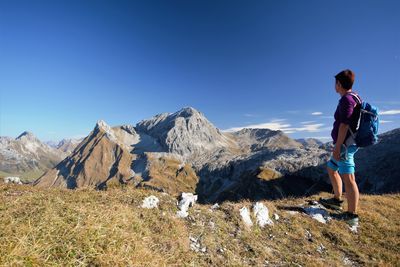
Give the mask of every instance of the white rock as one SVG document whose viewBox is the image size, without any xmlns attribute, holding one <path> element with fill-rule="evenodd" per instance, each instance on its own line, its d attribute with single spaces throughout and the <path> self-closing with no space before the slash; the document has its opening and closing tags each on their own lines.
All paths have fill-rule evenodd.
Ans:
<svg viewBox="0 0 400 267">
<path fill-rule="evenodd" d="M 310 241 L 312 241 L 312 235 L 310 231 L 309 230 L 305 230 L 305 238 Z"/>
<path fill-rule="evenodd" d="M 278 214 L 277 213 L 273 213 L 275 214 L 273 215 L 275 220 L 278 221 L 280 218 Z"/>
<path fill-rule="evenodd" d="M 320 222 L 325 224 L 326 223 L 326 219 L 322 216 L 324 215 L 317 213 L 319 214 L 314 214 L 310 215 L 312 218 Z"/>
<path fill-rule="evenodd" d="M 346 266 L 355 266 L 356 264 L 351 260 L 349 258 L 345 256 L 343 256 L 342 261 L 343 259 L 343 264 Z"/>
<path fill-rule="evenodd" d="M 191 236 L 189 238 L 190 242 L 190 246 L 191 250 L 195 251 L 196 252 L 200 252 L 204 253 L 208 250 L 207 249 L 205 246 L 201 246 L 200 241 L 198 238 L 195 238 Z"/>
<path fill-rule="evenodd" d="M 250 213 L 247 207 L 244 207 L 240 209 L 240 214 L 242 218 L 242 219 L 246 226 L 250 227 L 254 224 L 253 223 L 250 217 Z"/>
<path fill-rule="evenodd" d="M 296 215 L 300 212 L 294 211 L 288 210 L 290 211 L 286 211 L 287 214 L 292 215 Z"/>
<path fill-rule="evenodd" d="M 148 197 L 147 197 L 144 199 L 141 207 L 144 208 L 151 209 L 156 208 L 158 207 L 159 199 L 156 197 L 152 195 Z"/>
<path fill-rule="evenodd" d="M 179 210 L 177 213 L 177 217 L 182 218 L 186 218 L 189 214 L 187 211 L 183 210 Z"/>
<path fill-rule="evenodd" d="M 177 216 L 181 218 L 186 218 L 188 215 L 188 211 L 189 207 L 192 207 L 197 200 L 198 198 L 198 196 L 191 193 L 182 193 L 180 199 L 181 197 L 181 199 L 178 204 L 179 211 L 177 212 Z"/>
<path fill-rule="evenodd" d="M 211 209 L 214 210 L 219 208 L 219 204 L 217 203 L 215 203 L 212 207 L 211 205 Z"/>
<path fill-rule="evenodd" d="M 349 226 L 350 231 L 354 233 L 358 233 L 359 224 L 358 223 L 352 226 Z"/>
<path fill-rule="evenodd" d="M 306 207 L 304 209 L 305 213 L 312 217 L 314 219 L 320 222 L 325 224 L 326 223 L 331 219 L 327 210 L 321 206 L 319 205 L 312 205 L 314 206 Z"/>
<path fill-rule="evenodd" d="M 321 243 L 317 248 L 317 252 L 319 252 L 321 254 L 326 251 L 326 247 Z"/>
<path fill-rule="evenodd" d="M 256 219 L 257 224 L 261 227 L 263 227 L 266 225 L 273 225 L 273 221 L 269 218 L 269 213 L 268 209 L 263 203 L 259 202 L 257 202 L 253 207 L 253 212 Z"/>
<path fill-rule="evenodd" d="M 11 183 L 18 184 L 22 184 L 22 183 L 19 177 L 5 177 L 4 180 L 5 183 Z"/>
<path fill-rule="evenodd" d="M 211 229 L 215 229 L 215 223 L 211 221 L 210 220 L 209 225 Z"/>
</svg>

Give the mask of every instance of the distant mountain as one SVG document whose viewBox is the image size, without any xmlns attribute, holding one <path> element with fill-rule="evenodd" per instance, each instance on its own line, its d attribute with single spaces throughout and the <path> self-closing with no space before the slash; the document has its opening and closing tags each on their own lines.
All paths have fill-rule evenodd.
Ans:
<svg viewBox="0 0 400 267">
<path fill-rule="evenodd" d="M 241 130 L 233 133 L 240 147 L 246 151 L 251 151 L 253 152 L 266 149 L 270 150 L 287 149 L 294 149 L 301 148 L 301 144 L 295 140 L 290 138 L 281 131 L 276 131 L 268 129 L 251 129 L 245 128 Z"/>
<path fill-rule="evenodd" d="M 94 129 L 69 156 L 35 182 L 38 187 L 59 186 L 69 188 L 92 186 L 100 189 L 117 184 L 131 184 L 137 187 L 146 187 L 175 194 L 185 191 L 198 192 L 202 201 L 214 201 L 226 198 L 232 199 L 267 194 L 271 197 L 281 195 L 283 191 L 298 193 L 307 186 L 311 186 L 322 178 L 320 164 L 328 158 L 328 152 L 318 148 L 304 148 L 302 144 L 290 138 L 282 132 L 265 129 L 246 129 L 231 133 L 220 132 L 201 112 L 188 106 L 174 113 L 163 113 L 142 121 L 135 126 L 122 126 L 110 127 L 105 122 L 99 121 Z M 294 173 L 310 182 L 300 182 L 306 186 L 295 184 L 284 186 L 283 177 Z M 318 171 L 308 171 L 301 175 L 301 169 L 314 168 Z M 274 186 L 269 187 L 264 182 L 274 179 Z M 245 191 L 243 187 L 257 191 Z M 318 173 L 311 178 L 306 175 Z M 249 181 L 254 181 L 253 185 L 249 185 Z"/>
<path fill-rule="evenodd" d="M 53 167 L 65 157 L 66 153 L 60 151 L 42 142 L 30 132 L 24 132 L 15 139 L 8 137 L 0 137 L 0 171 L 11 174 L 21 174 L 29 172 L 43 172 Z"/>
<path fill-rule="evenodd" d="M 69 154 L 79 145 L 79 143 L 83 141 L 83 138 L 79 138 L 81 139 L 62 139 L 56 146 L 57 149 Z"/>
<path fill-rule="evenodd" d="M 142 132 L 154 138 L 160 144 L 164 151 L 172 153 L 178 154 L 184 157 L 194 157 L 205 152 L 235 145 L 232 140 L 223 135 L 213 124 L 209 122 L 203 114 L 195 109 L 190 107 L 186 107 L 174 113 L 165 113 L 157 115 L 147 120 L 143 120 L 136 125 L 136 129 L 138 132 Z"/>
<path fill-rule="evenodd" d="M 39 186 L 59 186 L 69 188 L 73 188 L 85 186 L 95 186 L 99 188 L 104 187 L 106 182 L 114 178 L 118 182 L 125 183 L 130 179 L 131 175 L 130 167 L 132 159 L 130 152 L 130 145 L 136 140 L 134 136 L 123 127 L 113 129 L 104 122 L 99 121 L 93 131 L 76 147 L 72 153 L 55 167 L 34 183 Z M 117 136 L 120 137 L 118 141 Z"/>
<path fill-rule="evenodd" d="M 323 144 L 316 139 L 293 140 L 282 132 L 265 129 L 245 129 L 235 132 L 222 132 L 211 123 L 202 113 L 188 106 L 174 113 L 163 113 L 142 121 L 135 126 L 127 125 L 111 127 L 103 121 L 99 121 L 92 132 L 59 164 L 35 181 L 35 185 L 44 187 L 55 186 L 70 188 L 77 188 L 87 186 L 104 189 L 110 186 L 121 185 L 150 188 L 174 194 L 182 192 L 196 192 L 201 202 L 212 202 L 225 200 L 276 198 L 309 194 L 328 188 L 329 178 L 326 172 L 326 163 L 331 155 L 331 143 Z M 381 143 L 370 148 L 376 155 L 382 157 L 391 164 L 395 164 L 398 159 L 397 132 L 382 135 Z M 372 177 L 374 163 L 372 157 L 359 162 L 360 173 L 365 172 L 365 177 L 370 177 L 367 182 L 363 180 L 363 188 L 372 183 L 374 187 L 386 190 L 389 185 L 399 187 L 391 176 L 378 186 L 377 179 Z M 361 160 L 365 152 L 359 151 Z M 396 168 L 389 166 L 388 171 Z M 384 170 L 379 174 L 386 175 Z"/>
<path fill-rule="evenodd" d="M 34 184 L 41 187 L 57 186 L 71 188 L 90 186 L 103 189 L 113 185 L 124 184 L 131 184 L 138 187 L 146 187 L 178 194 L 183 190 L 189 190 L 193 191 L 198 180 L 195 172 L 176 155 L 169 153 L 162 153 L 162 147 L 156 139 L 144 133 L 138 133 L 133 126 L 128 125 L 111 127 L 103 121 L 99 121 L 92 132 L 81 142 L 69 156 L 37 180 Z"/>
<path fill-rule="evenodd" d="M 49 146 L 53 148 L 57 148 L 57 147 L 59 143 L 60 142 L 54 141 L 45 141 L 44 143 Z"/>
<path fill-rule="evenodd" d="M 370 193 L 381 193 L 400 192 L 400 128 L 379 135 L 379 140 L 378 144 L 366 148 L 362 148 L 355 154 L 356 168 L 356 177 L 362 191 Z"/>
<path fill-rule="evenodd" d="M 47 141 L 44 143 L 53 148 L 54 148 L 58 149 L 69 154 L 70 153 L 75 149 L 84 138 L 79 138 L 81 139 L 63 139 L 60 141 Z"/>
<path fill-rule="evenodd" d="M 300 138 L 302 139 L 297 139 L 295 140 L 303 145 L 303 146 L 308 147 L 314 146 L 318 147 L 325 144 L 323 143 L 325 142 L 320 141 L 319 139 L 313 138 Z"/>
</svg>

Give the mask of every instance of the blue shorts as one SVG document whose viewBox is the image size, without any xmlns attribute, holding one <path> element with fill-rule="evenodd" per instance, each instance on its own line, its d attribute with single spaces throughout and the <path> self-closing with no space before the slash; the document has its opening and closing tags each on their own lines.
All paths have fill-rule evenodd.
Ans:
<svg viewBox="0 0 400 267">
<path fill-rule="evenodd" d="M 358 147 L 355 145 L 351 145 L 347 147 L 344 145 L 341 146 L 340 161 L 336 161 L 332 156 L 330 160 L 328 161 L 327 166 L 331 169 L 335 171 L 339 171 L 340 174 L 353 174 L 355 171 L 354 154 L 358 151 Z"/>
</svg>

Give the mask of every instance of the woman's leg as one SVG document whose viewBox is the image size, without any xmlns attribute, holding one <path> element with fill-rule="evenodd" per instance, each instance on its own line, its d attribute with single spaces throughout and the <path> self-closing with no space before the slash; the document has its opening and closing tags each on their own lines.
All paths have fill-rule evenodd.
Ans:
<svg viewBox="0 0 400 267">
<path fill-rule="evenodd" d="M 342 180 L 338 172 L 339 171 L 332 170 L 331 168 L 327 167 L 328 172 L 333 189 L 335 198 L 337 199 L 341 199 L 342 195 Z"/>
<path fill-rule="evenodd" d="M 346 192 L 346 196 L 348 203 L 348 211 L 352 213 L 356 213 L 357 211 L 358 204 L 359 200 L 359 192 L 354 173 L 350 173 L 352 174 L 341 174 L 341 176 L 345 185 Z"/>
</svg>

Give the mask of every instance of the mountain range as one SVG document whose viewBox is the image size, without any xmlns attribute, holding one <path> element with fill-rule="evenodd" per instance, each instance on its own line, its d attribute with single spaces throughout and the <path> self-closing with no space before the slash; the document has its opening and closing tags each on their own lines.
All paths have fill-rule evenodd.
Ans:
<svg viewBox="0 0 400 267">
<path fill-rule="evenodd" d="M 174 113 L 163 113 L 141 121 L 134 126 L 124 125 L 112 127 L 103 121 L 98 121 L 93 130 L 82 140 L 64 140 L 52 147 L 37 140 L 32 134 L 26 133 L 14 140 L 2 137 L 0 156 L 10 155 L 9 149 L 13 148 L 14 157 L 3 158 L 0 170 L 14 171 L 36 167 L 47 171 L 32 184 L 39 187 L 63 187 L 73 189 L 87 186 L 105 190 L 110 186 L 129 186 L 149 188 L 175 195 L 185 192 L 196 192 L 201 202 L 213 202 L 226 200 L 276 198 L 305 195 L 329 189 L 329 181 L 324 164 L 330 157 L 332 145 L 313 139 L 292 139 L 282 132 L 266 129 L 245 129 L 235 132 L 223 132 L 216 127 L 199 111 L 191 107 L 186 107 Z M 380 135 L 380 142 L 376 145 L 359 151 L 356 155 L 358 180 L 361 190 L 372 193 L 398 191 L 400 187 L 395 170 L 400 157 L 399 129 Z M 24 138 L 31 141 L 31 145 L 21 142 Z M 33 159 L 35 163 L 31 163 L 28 159 Z"/>
<path fill-rule="evenodd" d="M 70 153 L 75 147 L 80 140 L 64 140 L 55 146 L 51 146 L 42 142 L 30 132 L 26 131 L 21 134 L 16 138 L 6 137 L 0 137 L 0 170 L 3 175 L 14 175 L 25 176 L 30 177 L 43 174 L 43 173 L 56 165 Z"/>
</svg>

